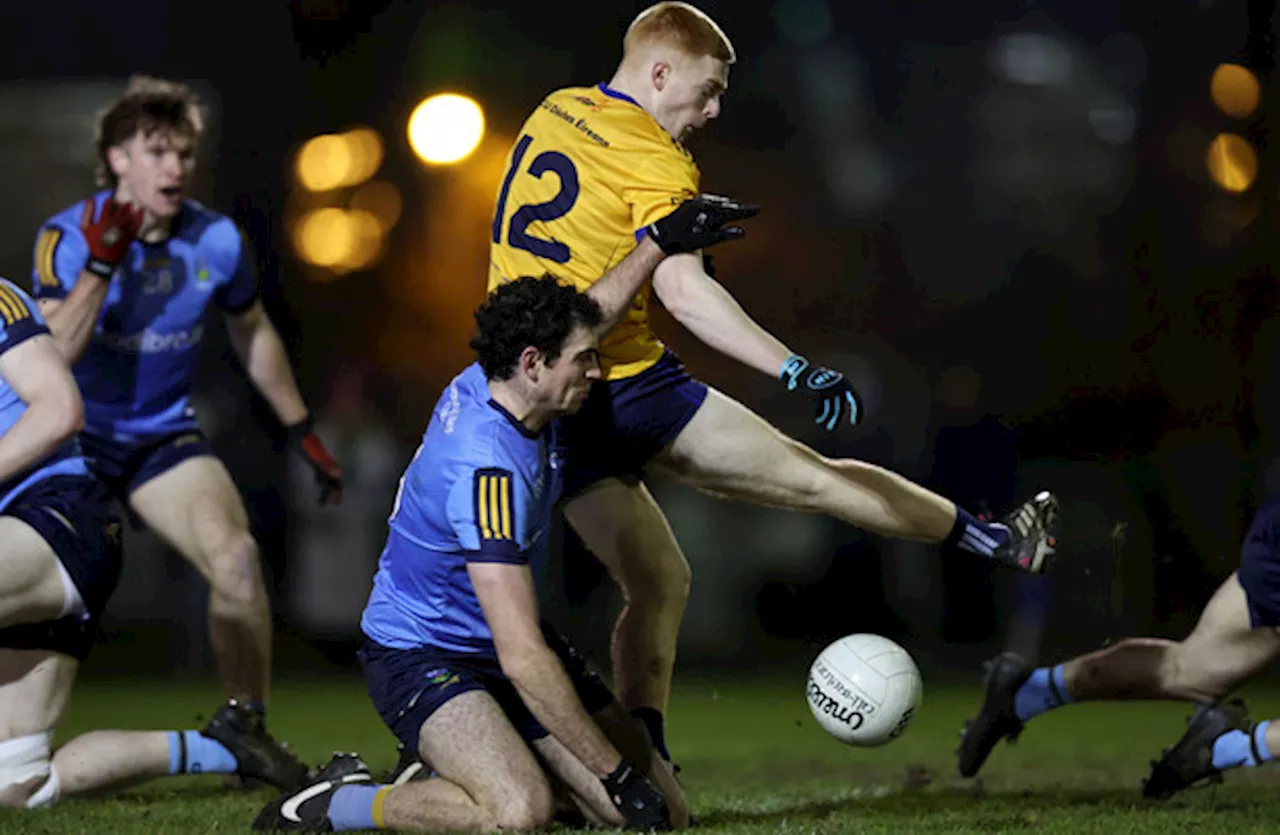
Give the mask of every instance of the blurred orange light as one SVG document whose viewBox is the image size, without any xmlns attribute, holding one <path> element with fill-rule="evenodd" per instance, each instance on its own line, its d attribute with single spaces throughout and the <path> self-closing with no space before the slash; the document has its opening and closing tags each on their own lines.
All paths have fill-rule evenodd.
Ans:
<svg viewBox="0 0 1280 835">
<path fill-rule="evenodd" d="M 304 260 L 318 266 L 331 267 L 343 262 L 355 248 L 355 232 L 344 211 L 336 208 L 323 208 L 304 215 L 298 223 L 296 241 L 299 253 Z"/>
<path fill-rule="evenodd" d="M 377 217 L 367 211 L 347 211 L 346 215 L 351 234 L 351 246 L 340 261 L 338 266 L 351 270 L 357 270 L 369 266 L 376 260 L 382 248 L 384 229 Z"/>
<path fill-rule="evenodd" d="M 397 223 L 402 210 L 402 198 L 395 185 L 387 181 L 375 180 L 360 186 L 351 197 L 350 209 L 367 212 L 376 217 L 385 229 L 389 229 Z"/>
<path fill-rule="evenodd" d="M 1245 118 L 1251 115 L 1259 105 L 1261 93 L 1260 83 L 1254 74 L 1246 68 L 1237 64 L 1221 64 L 1215 70 L 1211 78 L 1210 87 L 1211 97 L 1220 110 L 1231 117 Z"/>
<path fill-rule="evenodd" d="M 1252 184 L 1256 178 L 1258 166 L 1257 154 L 1248 141 L 1236 134 L 1224 133 L 1218 135 L 1209 146 L 1206 162 L 1210 174 L 1216 184 L 1227 191 L 1238 193 L 1246 191 Z"/>
<path fill-rule="evenodd" d="M 374 215 L 365 211 L 350 211 L 329 207 L 309 212 L 300 218 L 295 229 L 294 243 L 301 258 L 308 263 L 342 273 L 364 268 L 372 264 L 382 253 L 385 228 Z"/>
<path fill-rule="evenodd" d="M 299 181 L 304 188 L 313 191 L 325 191 L 338 187 L 346 179 L 352 167 L 351 153 L 348 144 L 337 135 L 322 135 L 309 140 L 300 149 L 296 157 L 295 170 Z"/>
<path fill-rule="evenodd" d="M 345 133 L 320 135 L 306 142 L 298 151 L 295 162 L 295 170 L 299 183 L 307 190 L 321 192 L 358 184 L 372 177 L 381 165 L 383 154 L 383 143 L 378 133 L 369 128 L 357 128 Z"/>
<path fill-rule="evenodd" d="M 406 129 L 411 147 L 421 160 L 430 164 L 450 164 L 459 162 L 471 154 L 479 144 L 485 132 L 484 112 L 476 101 L 468 97 L 455 94 L 438 94 L 425 99 L 412 112 Z"/>
<path fill-rule="evenodd" d="M 371 128 L 361 127 L 347 132 L 342 135 L 352 153 L 353 164 L 345 185 L 355 185 L 366 181 L 376 173 L 383 161 L 383 142 L 378 133 Z"/>
</svg>

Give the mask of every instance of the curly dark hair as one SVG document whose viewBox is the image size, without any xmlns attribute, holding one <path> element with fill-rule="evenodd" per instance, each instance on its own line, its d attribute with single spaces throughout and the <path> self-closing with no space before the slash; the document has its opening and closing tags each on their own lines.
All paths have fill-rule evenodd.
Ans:
<svg viewBox="0 0 1280 835">
<path fill-rule="evenodd" d="M 549 366 L 557 360 L 570 333 L 578 326 L 594 328 L 602 322 L 603 314 L 596 301 L 573 287 L 560 284 L 550 274 L 539 277 L 522 277 L 498 287 L 475 312 L 478 334 L 469 342 L 488 380 L 507 380 L 514 374 L 519 357 L 526 347 L 536 347 Z"/>
<path fill-rule="evenodd" d="M 118 99 L 109 106 L 98 118 L 95 146 L 98 158 L 96 180 L 100 186 L 115 187 L 117 179 L 108 162 L 107 155 L 108 149 L 127 141 L 141 131 L 146 134 L 161 130 L 185 134 L 195 139 L 203 132 L 205 118 L 203 109 L 195 93 L 184 84 L 146 76 L 133 76 Z"/>
</svg>

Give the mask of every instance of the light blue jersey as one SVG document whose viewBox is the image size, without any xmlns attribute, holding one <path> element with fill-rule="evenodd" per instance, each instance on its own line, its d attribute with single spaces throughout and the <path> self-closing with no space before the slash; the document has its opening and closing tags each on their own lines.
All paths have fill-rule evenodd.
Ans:
<svg viewBox="0 0 1280 835">
<path fill-rule="evenodd" d="M 537 578 L 545 563 L 547 531 L 560 490 L 561 458 L 557 448 L 558 428 L 554 422 L 540 433 L 532 433 L 492 399 L 482 369 L 473 364 L 452 380 L 437 403 L 421 445 L 404 474 L 389 521 L 390 531 L 362 620 L 363 633 L 381 645 L 398 650 L 425 647 L 495 656 L 492 637 L 466 569 L 469 562 L 529 563 Z"/>
<path fill-rule="evenodd" d="M 32 299 L 19 288 L 7 280 L 0 278 L 0 356 L 32 338 L 49 332 Z M 13 499 L 37 482 L 56 475 L 86 475 L 88 470 L 85 460 L 78 455 L 74 441 L 67 441 L 53 457 L 24 472 L 0 482 L 0 512 L 4 511 Z M 27 410 L 27 405 L 0 375 L 0 436 L 6 434 Z"/>
<path fill-rule="evenodd" d="M 250 252 L 233 221 L 189 199 L 183 203 L 169 238 L 155 245 L 135 240 L 113 278 L 89 348 L 73 369 L 85 401 L 87 434 L 122 442 L 145 441 L 198 427 L 189 400 L 208 305 L 212 302 L 230 314 L 245 311 L 257 300 L 258 288 Z M 61 299 L 76 285 L 89 257 L 88 246 L 79 226 L 83 210 L 82 202 L 53 216 L 43 227 L 37 239 L 34 257 L 33 285 L 35 298 Z M 93 198 L 99 209 L 110 193 L 104 191 Z"/>
</svg>

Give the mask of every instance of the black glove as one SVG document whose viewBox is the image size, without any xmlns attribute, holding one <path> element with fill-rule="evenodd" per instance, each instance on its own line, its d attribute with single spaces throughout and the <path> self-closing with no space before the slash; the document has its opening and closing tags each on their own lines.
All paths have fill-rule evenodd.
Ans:
<svg viewBox="0 0 1280 835">
<path fill-rule="evenodd" d="M 665 798 L 648 778 L 624 758 L 616 770 L 601 780 L 610 799 L 630 828 L 648 831 L 665 831 L 671 829 L 670 812 Z"/>
<path fill-rule="evenodd" d="M 739 226 L 725 226 L 725 224 L 753 217 L 760 211 L 758 206 L 740 203 L 730 198 L 708 194 L 701 194 L 683 203 L 669 214 L 649 225 L 646 232 L 667 255 L 694 251 L 745 236 L 745 230 Z"/>
<path fill-rule="evenodd" d="M 290 444 L 307 462 L 311 467 L 321 491 L 319 502 L 322 506 L 331 502 L 336 505 L 341 503 L 343 484 L 343 474 L 341 468 L 320 439 L 314 432 L 312 419 L 308 417 L 299 423 L 287 428 Z"/>
<path fill-rule="evenodd" d="M 832 432 L 846 414 L 850 424 L 855 425 L 861 420 L 863 413 L 862 403 L 846 377 L 842 373 L 823 367 L 811 365 L 807 359 L 799 355 L 792 355 L 783 365 L 779 377 L 786 385 L 788 391 L 795 391 L 815 402 L 817 415 L 816 421 L 828 430 Z"/>
</svg>

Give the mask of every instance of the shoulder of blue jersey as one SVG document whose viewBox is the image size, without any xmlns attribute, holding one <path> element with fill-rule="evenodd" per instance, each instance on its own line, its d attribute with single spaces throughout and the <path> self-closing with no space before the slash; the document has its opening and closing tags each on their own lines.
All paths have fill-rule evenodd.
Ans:
<svg viewBox="0 0 1280 835">
<path fill-rule="evenodd" d="M 474 469 L 495 468 L 522 470 L 523 448 L 520 431 L 507 416 L 490 405 L 488 389 L 480 383 L 478 366 L 472 366 L 454 379 L 442 394 L 433 415 L 433 422 L 436 426 L 436 437 L 429 441 L 425 448 L 430 465 L 443 464 L 448 458 Z"/>
<path fill-rule="evenodd" d="M 193 200 L 187 200 L 184 205 L 184 218 L 181 226 L 177 231 L 177 237 L 196 245 L 200 255 L 214 262 L 225 271 L 233 271 L 245 247 L 245 238 L 242 231 L 232 218 L 208 208 Z"/>
<path fill-rule="evenodd" d="M 82 235 L 80 224 L 84 208 L 84 201 L 82 200 L 71 205 L 50 216 L 42 225 L 42 231 L 46 229 L 57 229 L 64 233 L 71 232 L 78 237 Z"/>
</svg>

